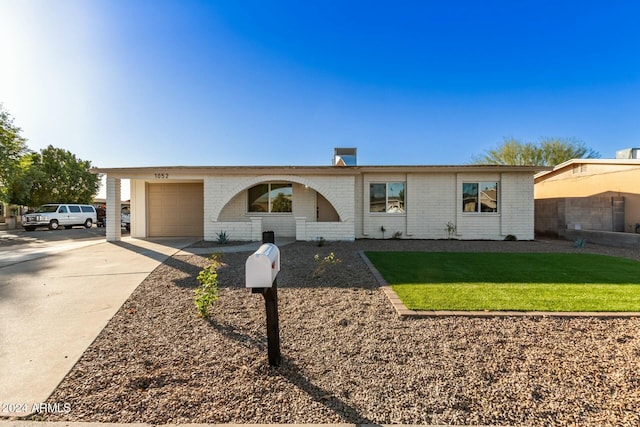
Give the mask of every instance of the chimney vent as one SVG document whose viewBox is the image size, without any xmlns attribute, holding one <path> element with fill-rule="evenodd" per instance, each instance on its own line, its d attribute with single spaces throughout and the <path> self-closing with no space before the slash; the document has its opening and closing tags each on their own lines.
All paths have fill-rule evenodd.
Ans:
<svg viewBox="0 0 640 427">
<path fill-rule="evenodd" d="M 334 148 L 333 166 L 356 166 L 357 162 L 357 148 Z"/>
<path fill-rule="evenodd" d="M 616 151 L 616 159 L 640 159 L 640 148 L 629 148 L 625 149 Z"/>
</svg>

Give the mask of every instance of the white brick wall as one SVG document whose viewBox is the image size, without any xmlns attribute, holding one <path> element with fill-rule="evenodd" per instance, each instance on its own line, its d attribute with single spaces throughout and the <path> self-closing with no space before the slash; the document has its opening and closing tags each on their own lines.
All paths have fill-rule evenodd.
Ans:
<svg viewBox="0 0 640 427">
<path fill-rule="evenodd" d="M 216 240 L 216 234 L 224 230 L 233 240 L 260 240 L 262 230 L 273 230 L 279 235 L 315 240 L 321 237 L 327 240 L 351 240 L 355 238 L 382 238 L 381 225 L 386 229 L 383 237 L 390 238 L 396 230 L 402 232 L 402 238 L 421 239 L 443 239 L 447 237 L 446 224 L 449 220 L 456 225 L 459 239 L 502 239 L 510 233 L 521 240 L 534 239 L 533 175 L 528 172 L 490 173 L 433 172 L 398 174 L 369 173 L 357 176 L 327 175 L 300 176 L 294 175 L 233 175 L 204 177 L 205 240 Z M 254 214 L 247 213 L 247 189 L 260 182 L 293 182 L 293 213 L 280 215 Z M 462 212 L 462 182 L 476 182 L 481 181 L 499 181 L 499 212 L 495 214 L 475 214 Z M 369 184 L 373 182 L 406 182 L 406 214 L 369 213 Z M 132 180 L 132 207 L 135 215 L 132 233 L 141 238 L 146 233 L 143 207 L 145 203 L 145 179 Z M 316 223 L 316 192 L 322 194 L 334 207 L 340 218 L 339 222 Z M 116 181 L 112 179 L 107 187 L 107 198 L 115 199 Z M 107 233 L 108 238 L 117 239 L 117 229 Z M 296 217 L 299 223 L 305 229 L 296 229 Z"/>
<path fill-rule="evenodd" d="M 502 196 L 501 211 L 501 238 L 510 234 L 516 236 L 520 240 L 534 240 L 534 224 L 535 220 L 534 211 L 534 183 L 533 176 L 529 174 L 515 173 L 503 173 L 501 176 L 502 187 L 501 196 Z"/>
<path fill-rule="evenodd" d="M 115 178 L 107 177 L 106 202 L 106 217 L 107 221 L 106 228 L 106 241 L 117 241 L 121 240 L 121 180 Z"/>
<path fill-rule="evenodd" d="M 447 237 L 446 228 L 447 221 L 456 222 L 456 179 L 455 174 L 433 174 L 409 174 L 407 182 L 407 237 L 417 239 L 441 239 Z"/>
<path fill-rule="evenodd" d="M 142 180 L 132 180 L 130 182 L 130 201 L 131 213 L 130 217 L 131 223 L 131 228 L 130 233 L 131 237 L 142 238 L 147 237 L 147 220 L 146 183 Z"/>
<path fill-rule="evenodd" d="M 352 221 L 342 222 L 305 222 L 298 220 L 298 225 L 304 227 L 304 231 L 301 231 L 300 236 L 304 236 L 304 240 L 311 241 L 316 241 L 322 239 L 329 241 L 353 241 L 355 237 L 354 225 Z"/>
<path fill-rule="evenodd" d="M 238 176 L 206 177 L 204 181 L 204 203 L 205 215 L 204 236 L 205 240 L 215 240 L 216 234 L 224 229 L 232 239 L 253 240 L 255 234 L 250 225 L 250 217 L 259 216 L 262 220 L 261 225 L 263 230 L 273 230 L 278 236 L 296 236 L 295 216 L 306 217 L 308 222 L 315 222 L 315 212 L 316 206 L 315 191 L 319 192 L 333 205 L 341 219 L 339 230 L 353 228 L 353 218 L 355 217 L 354 186 L 354 176 L 324 176 L 266 175 L 258 176 L 240 175 Z M 293 214 L 267 214 L 259 215 L 247 212 L 246 190 L 261 182 L 293 182 Z M 355 232 L 351 231 L 347 235 L 351 239 Z"/>
<path fill-rule="evenodd" d="M 386 229 L 384 237 L 389 238 L 397 231 L 403 231 L 402 238 L 421 239 L 440 239 L 447 238 L 446 224 L 450 221 L 457 227 L 457 239 L 486 239 L 501 240 L 510 233 L 521 240 L 530 240 L 534 238 L 533 177 L 529 172 L 520 173 L 409 173 L 403 180 L 403 175 L 367 174 L 359 182 L 361 186 L 357 194 L 359 215 L 355 222 L 362 225 L 356 228 L 358 238 L 382 238 L 381 225 Z M 406 180 L 406 215 L 369 213 L 369 184 L 373 182 L 389 182 Z M 499 181 L 499 213 L 462 213 L 462 182 Z"/>
</svg>

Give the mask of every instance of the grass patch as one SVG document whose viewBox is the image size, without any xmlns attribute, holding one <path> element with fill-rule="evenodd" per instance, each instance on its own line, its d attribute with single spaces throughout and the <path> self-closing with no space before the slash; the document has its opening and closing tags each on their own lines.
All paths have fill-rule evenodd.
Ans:
<svg viewBox="0 0 640 427">
<path fill-rule="evenodd" d="M 563 311 L 640 311 L 640 262 L 632 260 L 592 254 L 528 253 L 452 253 L 408 252 L 366 252 L 367 256 L 410 310 L 464 310 Z"/>
</svg>

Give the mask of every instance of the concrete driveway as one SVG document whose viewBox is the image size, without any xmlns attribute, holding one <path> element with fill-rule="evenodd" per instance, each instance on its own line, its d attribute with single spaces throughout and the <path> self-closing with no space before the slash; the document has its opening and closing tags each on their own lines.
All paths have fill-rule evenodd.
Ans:
<svg viewBox="0 0 640 427">
<path fill-rule="evenodd" d="M 33 412 L 33 407 L 45 401 L 132 292 L 157 266 L 170 256 L 192 243 L 196 239 L 166 239 L 140 240 L 127 237 L 117 243 L 108 243 L 99 237 L 78 241 L 63 240 L 55 244 L 47 243 L 0 246 L 0 368 L 0 390 L 0 416 L 19 416 Z"/>
</svg>

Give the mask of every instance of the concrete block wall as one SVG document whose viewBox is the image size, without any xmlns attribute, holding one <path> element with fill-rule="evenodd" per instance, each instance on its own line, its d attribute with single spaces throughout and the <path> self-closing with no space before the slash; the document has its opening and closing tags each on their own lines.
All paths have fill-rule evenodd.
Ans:
<svg viewBox="0 0 640 427">
<path fill-rule="evenodd" d="M 565 198 L 565 218 L 568 229 L 573 229 L 580 228 L 588 230 L 607 231 L 613 231 L 613 225 L 612 221 L 613 217 L 611 197 L 590 197 L 586 198 Z"/>
<path fill-rule="evenodd" d="M 121 241 L 121 229 L 121 180 L 116 178 L 107 177 L 106 184 L 107 182 L 106 197 L 106 215 L 107 219 L 106 230 L 106 241 Z"/>
<path fill-rule="evenodd" d="M 254 215 L 246 212 L 246 190 L 254 185 L 265 182 L 293 182 L 293 214 L 280 214 L 259 215 L 262 219 L 262 226 L 264 230 L 272 230 L 283 236 L 296 236 L 295 221 L 295 216 L 303 216 L 308 218 L 310 222 L 315 221 L 315 191 L 319 192 L 333 205 L 340 217 L 341 221 L 353 227 L 353 219 L 355 215 L 354 188 L 354 176 L 328 176 L 264 175 L 260 176 L 247 175 L 227 176 L 206 177 L 204 181 L 204 203 L 205 215 L 204 236 L 205 240 L 215 240 L 215 233 L 226 227 L 226 223 L 234 223 L 234 231 L 239 237 L 256 234 L 241 223 L 247 222 L 247 218 Z M 241 240 L 252 240 L 246 237 Z"/>
<path fill-rule="evenodd" d="M 130 236 L 138 238 L 143 238 L 147 236 L 147 214 L 146 191 L 146 183 L 142 180 L 130 180 L 130 200 L 131 216 L 130 214 L 131 225 Z"/>
<path fill-rule="evenodd" d="M 535 232 L 545 234 L 562 234 L 567 229 L 573 230 L 577 229 L 612 232 L 613 226 L 612 197 L 582 197 L 580 198 L 564 198 L 542 199 L 535 200 Z"/>
<path fill-rule="evenodd" d="M 558 235 L 559 231 L 566 227 L 566 223 L 564 213 L 564 203 L 560 203 L 559 199 L 539 199 L 535 200 L 535 233 L 550 235 Z"/>
<path fill-rule="evenodd" d="M 447 238 L 447 223 L 452 222 L 457 228 L 456 239 L 485 239 L 502 240 L 508 234 L 514 235 L 521 240 L 530 240 L 534 238 L 534 221 L 533 176 L 528 173 L 410 173 L 408 174 L 370 174 L 363 176 L 359 190 L 358 210 L 362 213 L 357 238 L 382 238 L 381 225 L 385 228 L 384 238 L 390 238 L 396 230 L 403 232 L 402 238 L 421 239 L 440 239 Z M 406 214 L 369 213 L 369 184 L 375 182 L 402 182 L 406 182 L 405 192 Z M 499 205 L 497 213 L 467 213 L 462 211 L 462 183 L 467 182 L 488 182 L 498 182 L 499 194 Z"/>
<path fill-rule="evenodd" d="M 508 235 L 514 235 L 520 240 L 534 240 L 535 209 L 534 198 L 534 187 L 533 176 L 528 174 L 516 173 L 502 173 L 500 179 L 500 198 L 499 207 L 501 224 L 500 237 L 503 238 Z"/>
<path fill-rule="evenodd" d="M 212 241 L 217 240 L 217 233 L 225 232 L 227 236 L 230 240 L 247 241 L 251 241 L 260 240 L 260 237 L 254 238 L 252 230 L 252 223 L 244 221 L 242 222 L 236 222 L 229 221 L 225 222 L 213 222 L 209 224 L 208 231 L 209 235 L 205 235 L 205 240 Z"/>
<path fill-rule="evenodd" d="M 320 240 L 320 238 L 330 241 L 351 241 L 355 240 L 355 231 L 353 222 L 349 221 L 343 222 L 307 222 L 303 217 L 296 217 L 296 228 L 297 232 L 296 237 L 297 240 L 314 241 Z"/>
<path fill-rule="evenodd" d="M 407 237 L 417 239 L 441 239 L 447 237 L 446 226 L 447 222 L 456 222 L 456 179 L 455 174 L 410 174 L 407 178 Z"/>
</svg>

